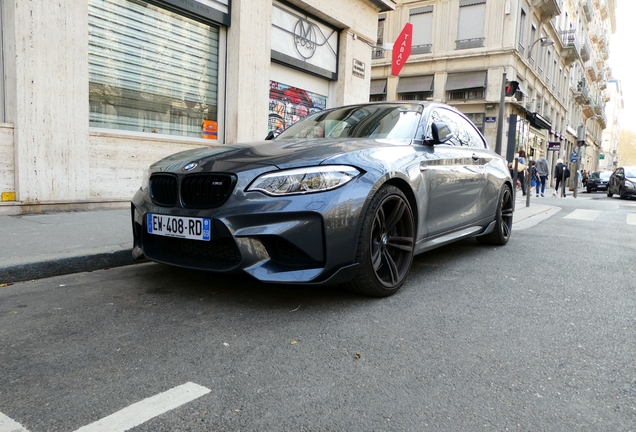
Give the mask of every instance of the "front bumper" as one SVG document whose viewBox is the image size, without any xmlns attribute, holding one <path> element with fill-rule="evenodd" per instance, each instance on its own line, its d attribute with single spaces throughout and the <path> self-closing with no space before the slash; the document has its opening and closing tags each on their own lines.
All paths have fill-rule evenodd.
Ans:
<svg viewBox="0 0 636 432">
<path fill-rule="evenodd" d="M 133 198 L 131 208 L 133 231 L 133 257 L 139 258 L 145 257 L 153 261 L 185 268 L 216 272 L 245 272 L 263 282 L 315 284 L 336 284 L 351 279 L 357 270 L 355 259 L 358 241 L 359 221 L 366 194 L 359 195 L 359 199 L 350 198 L 357 189 L 353 186 L 322 193 L 290 197 L 272 197 L 256 192 L 234 195 L 222 207 L 214 209 L 193 209 L 160 207 L 152 203 L 146 191 L 140 190 Z M 210 241 L 192 240 L 148 234 L 146 219 L 147 213 L 211 219 L 211 237 Z"/>
<path fill-rule="evenodd" d="M 607 183 L 603 184 L 592 183 L 588 183 L 588 188 L 589 186 L 590 190 L 597 191 L 605 191 L 608 189 L 608 185 Z"/>
</svg>

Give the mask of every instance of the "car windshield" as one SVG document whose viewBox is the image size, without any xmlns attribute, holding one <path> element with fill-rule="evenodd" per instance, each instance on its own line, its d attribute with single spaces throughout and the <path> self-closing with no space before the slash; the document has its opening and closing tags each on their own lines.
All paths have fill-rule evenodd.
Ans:
<svg viewBox="0 0 636 432">
<path fill-rule="evenodd" d="M 378 104 L 376 105 L 346 107 L 318 112 L 296 123 L 284 131 L 277 139 L 320 138 L 369 138 L 407 140 L 414 140 L 423 108 L 417 104 Z"/>
<path fill-rule="evenodd" d="M 625 168 L 625 177 L 634 178 L 636 178 L 636 168 Z"/>
<path fill-rule="evenodd" d="M 610 178 L 611 174 L 611 172 L 601 172 L 600 174 L 600 178 L 606 180 Z M 597 177 L 599 176 L 598 174 Z"/>
</svg>

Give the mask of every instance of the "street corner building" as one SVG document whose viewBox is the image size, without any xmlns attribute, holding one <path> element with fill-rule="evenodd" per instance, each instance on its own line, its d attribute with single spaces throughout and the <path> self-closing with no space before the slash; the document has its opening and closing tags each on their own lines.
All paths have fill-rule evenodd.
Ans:
<svg viewBox="0 0 636 432">
<path fill-rule="evenodd" d="M 256 0 L 81 0 L 61 3 L 42 0 L 0 0 L 0 193 L 0 214 L 16 214 L 54 210 L 104 208 L 121 208 L 128 206 L 144 175 L 144 167 L 175 152 L 262 139 L 321 109 L 369 101 L 372 57 L 377 37 L 378 14 L 394 11 L 394 0 L 314 0 L 298 1 Z"/>
</svg>

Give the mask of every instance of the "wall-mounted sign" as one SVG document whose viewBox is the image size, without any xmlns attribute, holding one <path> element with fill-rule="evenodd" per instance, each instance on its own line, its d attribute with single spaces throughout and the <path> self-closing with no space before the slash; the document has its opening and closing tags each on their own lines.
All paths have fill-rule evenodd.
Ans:
<svg viewBox="0 0 636 432">
<path fill-rule="evenodd" d="M 549 142 L 547 146 L 547 150 L 550 151 L 560 151 L 561 147 L 561 143 L 559 142 Z"/>
<path fill-rule="evenodd" d="M 488 116 L 486 117 L 485 118 L 485 122 L 489 123 L 493 123 L 496 122 L 496 116 Z"/>
<path fill-rule="evenodd" d="M 356 59 L 353 59 L 353 64 L 352 73 L 353 75 L 362 78 L 366 77 L 365 76 L 365 63 L 362 62 Z"/>
<path fill-rule="evenodd" d="M 324 77 L 335 80 L 337 76 L 338 48 L 338 30 L 314 19 L 306 13 L 274 0 L 272 11 L 272 32 L 271 51 L 273 60 Z"/>
</svg>

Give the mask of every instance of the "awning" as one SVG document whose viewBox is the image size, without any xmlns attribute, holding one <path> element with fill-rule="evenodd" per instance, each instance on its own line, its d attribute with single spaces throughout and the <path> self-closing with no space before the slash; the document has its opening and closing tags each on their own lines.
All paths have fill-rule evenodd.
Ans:
<svg viewBox="0 0 636 432">
<path fill-rule="evenodd" d="M 371 80 L 370 91 L 370 95 L 385 95 L 386 93 L 387 80 L 385 79 L 381 79 L 377 80 Z"/>
<path fill-rule="evenodd" d="M 552 125 L 550 121 L 538 113 L 527 113 L 526 116 L 527 120 L 529 121 L 531 125 L 537 128 L 550 130 Z"/>
<path fill-rule="evenodd" d="M 397 89 L 397 93 L 410 93 L 433 92 L 433 82 L 434 76 L 430 75 L 428 76 L 424 76 L 404 77 L 400 78 L 398 84 Z"/>
<path fill-rule="evenodd" d="M 465 72 L 448 74 L 445 90 L 450 91 L 477 88 L 486 88 L 486 83 L 487 71 L 479 71 L 477 72 Z"/>
</svg>

